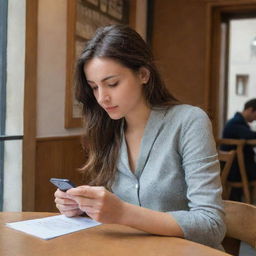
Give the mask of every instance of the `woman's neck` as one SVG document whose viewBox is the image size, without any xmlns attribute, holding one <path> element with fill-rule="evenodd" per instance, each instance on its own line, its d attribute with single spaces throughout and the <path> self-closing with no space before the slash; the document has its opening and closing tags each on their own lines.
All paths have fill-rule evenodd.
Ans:
<svg viewBox="0 0 256 256">
<path fill-rule="evenodd" d="M 136 111 L 136 113 L 134 113 L 131 115 L 127 117 L 125 117 L 126 123 L 126 129 L 125 133 L 131 133 L 144 131 L 144 129 L 148 120 L 151 110 L 148 106 L 144 106 Z"/>
</svg>

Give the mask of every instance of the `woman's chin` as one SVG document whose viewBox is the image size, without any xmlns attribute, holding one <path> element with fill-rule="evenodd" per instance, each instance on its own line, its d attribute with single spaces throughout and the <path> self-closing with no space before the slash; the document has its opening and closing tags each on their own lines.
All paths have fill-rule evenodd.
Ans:
<svg viewBox="0 0 256 256">
<path fill-rule="evenodd" d="M 121 115 L 108 113 L 109 117 L 113 120 L 118 120 L 124 117 Z"/>
</svg>

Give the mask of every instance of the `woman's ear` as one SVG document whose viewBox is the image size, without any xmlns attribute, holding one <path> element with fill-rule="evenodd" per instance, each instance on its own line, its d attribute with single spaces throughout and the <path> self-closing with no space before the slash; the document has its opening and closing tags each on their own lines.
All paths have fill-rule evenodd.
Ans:
<svg viewBox="0 0 256 256">
<path fill-rule="evenodd" d="M 141 80 L 142 84 L 146 84 L 149 80 L 150 76 L 150 72 L 147 68 L 143 67 L 142 66 L 139 70 L 139 77 Z"/>
</svg>

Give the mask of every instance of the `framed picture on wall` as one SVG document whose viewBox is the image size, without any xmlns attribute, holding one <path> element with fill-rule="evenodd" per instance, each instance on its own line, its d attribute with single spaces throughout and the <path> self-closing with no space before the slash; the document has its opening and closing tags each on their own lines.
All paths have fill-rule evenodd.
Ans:
<svg viewBox="0 0 256 256">
<path fill-rule="evenodd" d="M 81 116 L 82 116 L 81 108 L 80 104 L 76 100 L 74 94 L 74 72 L 75 62 L 85 45 L 87 40 L 91 38 L 98 27 L 111 24 L 129 24 L 129 8 L 130 0 L 68 0 L 67 13 L 67 50 L 66 73 L 66 88 L 65 111 L 65 128 L 76 128 L 82 126 Z"/>
<path fill-rule="evenodd" d="M 238 74 L 240 75 L 236 75 L 236 85 L 235 89 L 236 95 L 241 96 L 246 96 L 247 94 L 247 89 L 248 85 L 249 75 L 245 74 L 246 75 Z"/>
</svg>

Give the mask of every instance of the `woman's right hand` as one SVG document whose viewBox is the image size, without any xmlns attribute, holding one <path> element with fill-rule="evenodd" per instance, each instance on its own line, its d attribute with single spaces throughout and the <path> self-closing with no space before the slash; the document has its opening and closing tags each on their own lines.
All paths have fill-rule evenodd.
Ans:
<svg viewBox="0 0 256 256">
<path fill-rule="evenodd" d="M 60 212 L 60 213 L 66 215 L 64 216 L 71 217 L 78 216 L 84 213 L 81 209 L 80 211 L 78 204 L 73 200 L 71 198 L 67 193 L 57 189 L 55 193 L 54 192 L 56 206 Z"/>
</svg>

